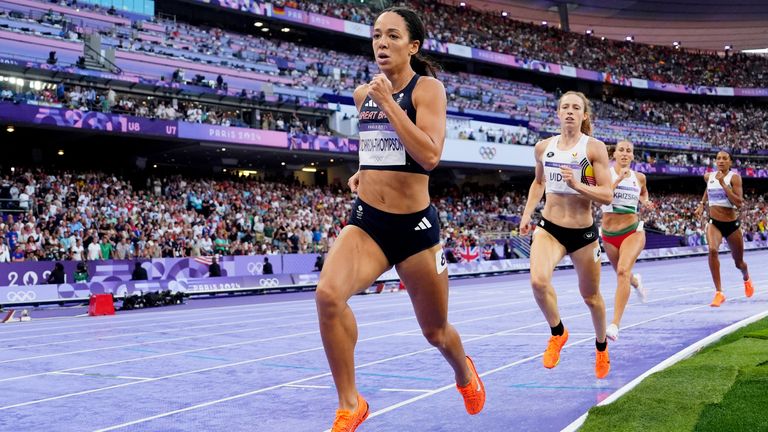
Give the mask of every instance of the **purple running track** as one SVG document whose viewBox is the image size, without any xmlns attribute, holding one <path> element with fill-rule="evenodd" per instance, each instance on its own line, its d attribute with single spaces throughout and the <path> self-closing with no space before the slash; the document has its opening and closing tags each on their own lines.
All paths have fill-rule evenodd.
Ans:
<svg viewBox="0 0 768 432">
<path fill-rule="evenodd" d="M 188 305 L 133 312 L 109 317 L 56 317 L 0 326 L 0 382 L 4 388 L 0 404 L 0 430 L 110 431 L 323 431 L 330 427 L 337 400 L 320 340 L 312 292 L 269 296 L 241 296 L 189 301 Z M 557 271 L 553 276 L 563 321 L 571 335 L 558 366 L 549 371 L 540 364 L 550 331 L 532 296 L 527 274 L 457 280 L 451 282 L 450 319 L 462 336 L 467 353 L 472 355 L 484 379 L 489 398 L 482 414 L 468 417 L 454 384 L 452 370 L 422 336 L 405 292 L 353 297 L 350 302 L 360 325 L 356 359 L 358 388 L 371 404 L 371 416 L 357 431 L 558 431 L 629 381 L 671 355 L 714 332 L 766 309 L 768 270 L 757 264 L 768 257 L 766 250 L 746 254 L 756 288 L 755 297 L 745 299 L 740 275 L 726 255 L 721 256 L 724 286 L 728 299 L 721 308 L 708 307 L 714 292 L 705 257 L 642 263 L 637 265 L 649 294 L 648 303 L 640 304 L 634 294 L 625 313 L 619 340 L 609 344 L 612 369 L 607 379 L 597 380 L 594 375 L 594 335 L 589 314 L 578 293 L 574 270 Z M 604 266 L 602 289 L 611 318 L 616 274 Z"/>
</svg>

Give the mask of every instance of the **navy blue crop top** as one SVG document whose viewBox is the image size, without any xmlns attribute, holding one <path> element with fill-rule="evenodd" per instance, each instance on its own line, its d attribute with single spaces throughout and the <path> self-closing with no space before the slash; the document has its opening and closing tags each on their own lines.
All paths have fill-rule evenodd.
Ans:
<svg viewBox="0 0 768 432">
<path fill-rule="evenodd" d="M 384 113 L 368 95 L 361 108 L 359 115 L 359 154 L 360 170 L 381 170 L 405 172 L 429 175 L 429 171 L 426 170 L 411 157 Z M 416 110 L 412 101 L 412 94 L 420 76 L 416 74 L 403 90 L 393 95 L 393 97 L 400 107 L 404 109 L 411 121 L 416 122 Z"/>
</svg>

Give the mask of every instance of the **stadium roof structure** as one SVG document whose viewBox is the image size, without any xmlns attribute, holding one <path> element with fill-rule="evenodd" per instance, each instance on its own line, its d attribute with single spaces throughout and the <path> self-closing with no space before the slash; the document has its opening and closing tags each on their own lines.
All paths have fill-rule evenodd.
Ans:
<svg viewBox="0 0 768 432">
<path fill-rule="evenodd" d="M 505 11 L 509 17 L 524 21 L 539 22 L 546 21 L 551 25 L 560 23 L 559 6 L 567 4 L 570 30 L 583 33 L 591 29 L 595 36 L 625 41 L 627 36 L 633 36 L 635 42 L 656 45 L 672 46 L 677 41 L 683 48 L 722 51 L 728 46 L 737 51 L 768 48 L 768 0 L 610 0 L 464 0 L 471 8 Z M 457 5 L 460 1 L 446 1 Z"/>
</svg>

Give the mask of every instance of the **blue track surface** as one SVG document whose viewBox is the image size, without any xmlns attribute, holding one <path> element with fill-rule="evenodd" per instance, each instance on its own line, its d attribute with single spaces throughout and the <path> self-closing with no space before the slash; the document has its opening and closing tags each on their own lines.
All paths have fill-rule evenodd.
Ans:
<svg viewBox="0 0 768 432">
<path fill-rule="evenodd" d="M 337 402 L 318 331 L 313 299 L 266 303 L 258 296 L 234 298 L 209 308 L 166 309 L 98 318 L 58 318 L 0 326 L 0 431 L 325 431 L 330 425 Z M 639 304 L 633 296 L 625 314 L 619 341 L 610 344 L 612 371 L 606 380 L 594 379 L 594 336 L 588 311 L 578 294 L 573 270 L 557 271 L 554 278 L 563 320 L 572 335 L 557 368 L 548 371 L 541 366 L 541 355 L 550 332 L 531 294 L 527 274 L 452 281 L 450 320 L 456 326 L 485 381 L 489 397 L 485 409 L 479 416 L 469 417 L 454 386 L 452 371 L 436 350 L 423 340 L 406 293 L 357 296 L 350 301 L 358 320 L 357 374 L 360 391 L 371 403 L 372 415 L 358 431 L 557 431 L 618 388 L 681 349 L 722 328 L 767 309 L 768 269 L 761 265 L 768 257 L 768 251 L 746 254 L 756 288 L 755 297 L 745 300 L 740 275 L 727 255 L 721 256 L 727 302 L 719 310 L 707 306 L 714 294 L 705 257 L 637 264 L 649 293 L 649 303 Z M 603 266 L 603 292 L 611 314 L 616 275 Z"/>
</svg>

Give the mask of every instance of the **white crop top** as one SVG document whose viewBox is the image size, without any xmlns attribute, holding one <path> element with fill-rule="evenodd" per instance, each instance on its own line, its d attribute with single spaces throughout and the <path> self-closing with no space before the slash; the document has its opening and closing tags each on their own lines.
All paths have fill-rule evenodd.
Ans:
<svg viewBox="0 0 768 432">
<path fill-rule="evenodd" d="M 640 198 L 641 188 L 640 183 L 634 171 L 630 171 L 630 176 L 622 180 L 614 190 L 612 203 L 601 207 L 603 213 L 613 213 L 634 214 L 638 212 L 638 203 Z M 619 177 L 619 175 L 614 168 L 610 168 L 612 185 Z"/>
<path fill-rule="evenodd" d="M 729 200 L 726 192 L 715 177 L 717 172 L 713 172 L 709 174 L 709 179 L 707 183 L 707 193 L 709 206 L 716 206 L 730 208 L 736 208 Z M 724 178 L 724 182 L 729 188 L 731 184 L 731 179 L 733 176 L 733 172 L 729 172 Z"/>
<path fill-rule="evenodd" d="M 578 194 L 578 192 L 571 188 L 563 179 L 560 168 L 563 166 L 573 168 L 580 177 L 580 181 L 584 184 L 595 186 L 596 182 L 592 165 L 587 156 L 587 145 L 589 137 L 583 133 L 577 144 L 571 150 L 558 150 L 557 145 L 561 136 L 554 137 L 546 148 L 542 158 L 542 162 L 544 170 L 546 193 L 563 194 Z"/>
</svg>

